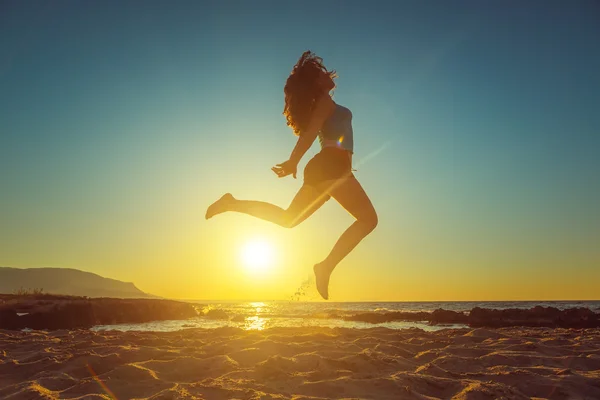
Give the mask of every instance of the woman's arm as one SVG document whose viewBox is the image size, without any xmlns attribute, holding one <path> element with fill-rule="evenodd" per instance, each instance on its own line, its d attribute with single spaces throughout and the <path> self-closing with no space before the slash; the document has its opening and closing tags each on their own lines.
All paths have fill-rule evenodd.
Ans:
<svg viewBox="0 0 600 400">
<path fill-rule="evenodd" d="M 284 177 L 291 174 L 296 178 L 297 168 L 298 163 L 306 152 L 312 145 L 325 121 L 331 113 L 335 105 L 330 96 L 325 94 L 318 100 L 307 127 L 300 135 L 296 144 L 288 160 L 283 163 L 277 165 L 271 169 L 280 177 Z"/>
</svg>

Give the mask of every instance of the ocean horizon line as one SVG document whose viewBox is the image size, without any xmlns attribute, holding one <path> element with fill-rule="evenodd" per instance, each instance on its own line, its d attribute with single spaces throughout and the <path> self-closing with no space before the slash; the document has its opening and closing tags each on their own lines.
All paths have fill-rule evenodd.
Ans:
<svg viewBox="0 0 600 400">
<path fill-rule="evenodd" d="M 518 300 L 432 300 L 359 300 L 353 301 L 309 300 L 279 299 L 265 299 L 261 300 L 251 299 L 238 300 L 214 299 L 187 299 L 169 298 L 165 297 L 164 299 L 188 302 L 194 302 L 198 303 L 202 302 L 239 303 L 268 302 L 298 302 L 330 304 L 335 304 L 346 303 L 350 304 L 369 303 L 538 303 L 567 302 L 571 303 L 586 302 L 599 302 L 600 298 L 596 299 L 540 299 Z"/>
</svg>

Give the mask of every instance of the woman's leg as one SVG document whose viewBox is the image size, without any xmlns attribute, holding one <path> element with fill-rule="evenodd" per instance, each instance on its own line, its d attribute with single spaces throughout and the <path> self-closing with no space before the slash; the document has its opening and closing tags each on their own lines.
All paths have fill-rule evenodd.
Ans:
<svg viewBox="0 0 600 400">
<path fill-rule="evenodd" d="M 247 214 L 274 223 L 283 227 L 291 228 L 297 225 L 311 215 L 329 199 L 329 195 L 320 193 L 314 188 L 307 185 L 303 185 L 298 192 L 287 209 L 283 209 L 270 203 L 260 201 L 248 200 L 238 200 L 228 193 L 223 196 L 209 207 L 206 213 L 206 220 L 216 215 L 225 212 L 232 211 Z"/>
<path fill-rule="evenodd" d="M 340 237 L 327 257 L 320 263 L 314 266 L 317 288 L 319 292 L 324 299 L 328 299 L 328 286 L 331 273 L 338 263 L 355 248 L 357 244 L 377 226 L 378 218 L 374 208 L 369 198 L 360 184 L 354 176 L 349 177 L 334 183 L 328 188 L 328 193 L 346 209 L 351 214 L 357 219 Z"/>
</svg>

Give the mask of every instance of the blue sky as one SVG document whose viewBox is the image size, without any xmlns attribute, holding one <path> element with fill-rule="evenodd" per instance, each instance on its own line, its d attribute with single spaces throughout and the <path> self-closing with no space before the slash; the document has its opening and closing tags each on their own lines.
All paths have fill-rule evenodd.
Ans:
<svg viewBox="0 0 600 400">
<path fill-rule="evenodd" d="M 300 182 L 274 179 L 269 167 L 286 159 L 295 141 L 282 115 L 284 81 L 301 53 L 310 48 L 340 75 L 334 99 L 353 111 L 357 174 L 378 209 L 381 224 L 349 263 L 348 282 L 361 278 L 360 267 L 371 253 L 379 255 L 380 272 L 373 286 L 418 281 L 417 273 L 436 278 L 451 270 L 457 277 L 479 277 L 481 284 L 531 278 L 551 270 L 552 281 L 536 292 L 538 297 L 568 296 L 559 289 L 565 277 L 598 278 L 600 226 L 600 6 L 595 1 L 415 1 L 193 2 L 5 1 L 0 4 L 0 186 L 0 266 L 69 266 L 139 283 L 158 293 L 160 284 L 140 277 L 144 257 L 155 245 L 174 242 L 210 248 L 211 229 L 203 224 L 204 207 L 225 191 L 287 205 Z M 329 203 L 304 230 L 337 236 L 350 222 L 344 212 Z M 149 270 L 161 276 L 168 252 L 153 258 L 157 264 Z M 507 288 L 496 297 L 512 297 Z M 302 163 L 318 150 L 315 144 Z"/>
</svg>

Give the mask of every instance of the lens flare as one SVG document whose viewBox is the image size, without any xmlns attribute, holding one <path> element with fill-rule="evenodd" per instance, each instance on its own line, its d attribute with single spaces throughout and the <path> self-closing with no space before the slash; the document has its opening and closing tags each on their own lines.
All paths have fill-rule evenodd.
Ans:
<svg viewBox="0 0 600 400">
<path fill-rule="evenodd" d="M 88 362 L 87 367 L 87 368 L 90 372 L 92 377 L 99 385 L 102 389 L 108 396 L 111 400 L 117 400 L 116 396 L 101 379 L 95 372 L 89 363 Z"/>
</svg>

